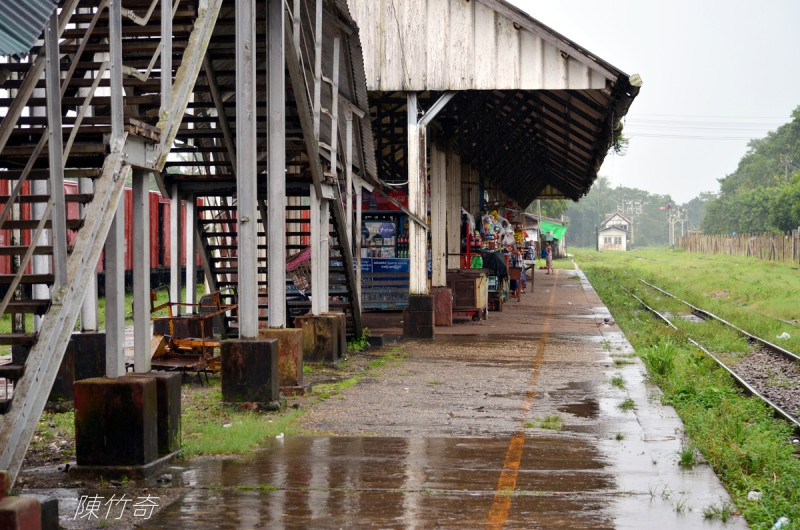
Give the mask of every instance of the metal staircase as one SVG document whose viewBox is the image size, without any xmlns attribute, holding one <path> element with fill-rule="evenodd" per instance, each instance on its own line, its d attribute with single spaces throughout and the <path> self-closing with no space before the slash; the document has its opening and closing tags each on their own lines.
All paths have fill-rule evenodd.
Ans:
<svg viewBox="0 0 800 530">
<path fill-rule="evenodd" d="M 179 153 L 182 158 L 166 161 L 163 174 L 166 190 L 176 186 L 187 200 L 199 199 L 197 226 L 204 266 L 208 268 L 206 276 L 212 288 L 222 291 L 223 303 L 235 303 L 238 266 L 237 255 L 235 109 L 235 22 L 233 5 L 225 5 L 221 11 L 194 90 L 194 96 L 177 136 L 173 153 Z M 329 305 L 331 309 L 346 312 L 350 334 L 361 335 L 360 303 L 356 295 L 356 281 L 341 192 L 346 154 L 331 147 L 333 134 L 344 145 L 345 121 L 342 115 L 336 134 L 332 114 L 332 75 L 314 76 L 315 54 L 320 53 L 314 31 L 315 1 L 304 0 L 293 4 L 301 11 L 287 13 L 287 67 L 291 75 L 293 60 L 297 67 L 286 92 L 286 247 L 289 256 L 307 247 L 310 234 L 308 226 L 309 193 L 314 183 L 314 172 L 332 188 L 336 198 L 330 201 L 330 246 Z M 259 258 L 259 320 L 266 324 L 268 311 L 267 296 L 267 246 L 269 238 L 266 233 L 267 162 L 263 134 L 258 146 Z M 266 64 L 258 63 L 256 74 L 257 106 L 255 110 L 259 132 L 268 130 L 266 102 Z M 321 83 L 322 133 L 316 135 L 309 127 L 316 82 Z M 310 302 L 297 293 L 287 275 L 289 316 L 309 310 Z M 265 57 L 265 11 L 257 9 L 256 56 Z M 342 78 L 351 77 L 351 49 L 342 43 Z M 357 98 L 351 81 L 340 85 L 340 97 Z M 322 174 L 321 167 L 331 167 L 331 157 L 339 170 L 336 178 L 329 172 Z M 333 46 L 332 37 L 319 44 L 329 56 Z M 228 331 L 236 336 L 236 318 L 228 317 Z M 364 148 L 363 130 L 357 124 L 358 147 Z M 354 27 L 336 26 L 345 36 L 355 32 Z M 360 105 L 367 107 L 365 91 Z M 325 2 L 327 10 L 334 2 Z"/>
<path fill-rule="evenodd" d="M 110 0 L 62 0 L 57 28 L 58 60 L 47 63 L 44 44 L 32 52 L 28 61 L 0 63 L 0 283 L 3 315 L 12 325 L 0 335 L 0 347 L 28 349 L 27 360 L 12 373 L 0 373 L 17 380 L 13 398 L 0 426 L 0 467 L 15 477 L 51 388 L 100 256 L 122 192 L 133 166 L 155 173 L 162 189 L 177 190 L 182 200 L 202 199 L 197 222 L 201 253 L 213 289 L 233 288 L 236 278 L 235 34 L 234 5 L 217 0 L 173 0 L 161 10 L 163 0 L 122 0 L 122 17 L 110 17 Z M 287 48 L 286 133 L 287 245 L 288 253 L 303 247 L 308 230 L 303 225 L 309 190 L 323 182 L 330 197 L 330 308 L 347 311 L 351 332 L 361 334 L 360 311 L 339 175 L 354 167 L 354 173 L 376 175 L 365 83 L 356 27 L 343 1 L 297 0 L 287 12 Z M 266 130 L 266 64 L 258 64 L 256 115 L 260 130 Z M 319 69 L 324 54 L 337 49 L 340 40 L 342 69 L 326 73 Z M 353 161 L 334 145 L 345 144 L 345 130 L 357 153 Z M 262 177 L 258 189 L 262 218 L 266 211 L 266 176 Z M 340 101 L 356 126 L 334 119 Z M 258 35 L 255 53 L 265 58 L 263 35 Z M 268 162 L 260 155 L 257 172 L 264 176 Z M 64 183 L 53 178 L 53 168 L 63 168 Z M 266 250 L 265 223 L 261 222 L 261 250 Z M 120 68 L 123 74 L 120 91 L 113 90 Z M 291 300 L 298 312 L 304 310 L 305 300 Z M 59 117 L 61 125 L 48 131 L 53 116 Z M 321 33 L 324 7 L 327 33 Z M 120 34 L 121 48 L 110 44 Z M 266 251 L 259 268 L 266 272 Z M 256 26 L 262 33 L 266 26 L 263 19 Z M 112 95 L 124 93 L 124 104 Z M 61 142 L 64 148 L 47 147 Z M 235 319 L 227 323 L 235 331 Z"/>
<path fill-rule="evenodd" d="M 219 290 L 224 304 L 234 304 L 236 300 L 238 261 L 237 256 L 236 207 L 228 197 L 201 196 L 202 206 L 198 206 L 197 228 L 201 243 L 201 251 L 207 255 L 204 265 L 207 269 L 206 275 L 213 290 Z M 340 233 L 335 216 L 331 216 L 329 270 L 329 305 L 331 310 L 345 313 L 347 317 L 348 335 L 356 334 L 355 326 L 360 320 L 353 318 L 352 300 L 355 296 L 352 280 L 347 277 L 339 239 Z M 306 196 L 298 195 L 289 199 L 287 207 L 286 234 L 286 247 L 289 258 L 303 251 L 310 245 L 309 210 L 308 201 L 301 200 Z M 260 255 L 258 291 L 263 294 L 259 301 L 259 319 L 262 328 L 267 326 L 268 302 L 266 295 L 268 289 L 266 256 L 268 239 L 262 227 L 258 248 Z M 293 317 L 307 313 L 311 307 L 309 296 L 313 294 L 313 284 L 308 291 L 301 292 L 294 284 L 288 273 L 286 278 L 287 302 L 287 314 L 291 325 Z M 236 319 L 234 314 L 226 318 L 227 334 L 236 336 Z M 260 226 L 264 227 L 267 223 L 259 217 Z"/>
<path fill-rule="evenodd" d="M 157 172 L 170 147 L 168 133 L 176 130 L 182 118 L 181 94 L 190 94 L 194 81 L 188 61 L 209 42 L 202 33 L 209 33 L 214 24 L 197 22 L 216 15 L 220 0 L 203 2 L 209 8 L 201 10 L 197 0 L 177 0 L 169 5 L 172 18 L 162 25 L 159 0 L 123 0 L 120 23 L 113 23 L 108 0 L 65 0 L 59 10 L 58 29 L 61 41 L 47 40 L 24 62 L 9 61 L 0 65 L 0 114 L 4 115 L 0 128 L 0 290 L 4 296 L 0 310 L 10 329 L 0 334 L 0 345 L 28 351 L 23 364 L 5 368 L 16 381 L 13 398 L 0 427 L 0 469 L 6 469 L 15 477 L 60 365 L 89 283 L 96 281 L 95 270 L 132 164 Z M 121 37 L 123 109 L 115 109 L 113 92 L 112 58 L 118 51 L 110 43 L 118 33 Z M 171 29 L 169 62 L 160 61 L 162 26 Z M 162 103 L 161 64 L 169 64 L 167 86 L 171 86 L 169 108 Z M 63 167 L 64 184 L 51 176 L 55 167 Z M 115 110 L 121 111 L 124 133 L 115 124 Z M 54 115 L 61 120 L 60 130 L 49 131 Z M 48 61 L 46 50 L 57 51 L 58 61 Z M 58 251 L 60 240 L 68 242 L 62 253 Z M 32 315 L 43 317 L 34 326 Z M 64 145 L 49 151 L 48 145 Z M 54 79 L 61 81 L 54 91 Z M 63 186 L 64 202 L 59 198 Z"/>
</svg>

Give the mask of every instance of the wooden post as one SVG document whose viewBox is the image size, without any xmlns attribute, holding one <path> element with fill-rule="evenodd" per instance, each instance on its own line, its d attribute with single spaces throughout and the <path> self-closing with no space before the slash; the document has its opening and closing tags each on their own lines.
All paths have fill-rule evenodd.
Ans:
<svg viewBox="0 0 800 530">
<path fill-rule="evenodd" d="M 432 270 L 431 283 L 432 287 L 446 287 L 446 272 L 447 268 L 446 257 L 446 214 L 447 184 L 446 180 L 447 168 L 447 155 L 439 144 L 433 143 L 431 147 L 431 248 Z"/>
<path fill-rule="evenodd" d="M 453 269 L 460 268 L 461 231 L 461 209 L 462 205 L 461 194 L 461 158 L 450 150 L 447 156 L 447 191 L 446 204 L 447 218 L 446 227 L 447 249 L 447 269 Z"/>
</svg>

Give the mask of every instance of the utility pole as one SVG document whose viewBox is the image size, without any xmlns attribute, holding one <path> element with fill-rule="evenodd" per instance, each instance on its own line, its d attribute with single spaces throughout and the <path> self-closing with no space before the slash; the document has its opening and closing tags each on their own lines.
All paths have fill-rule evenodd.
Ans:
<svg viewBox="0 0 800 530">
<path fill-rule="evenodd" d="M 635 233 L 634 226 L 635 216 L 642 214 L 642 208 L 643 202 L 639 200 L 622 199 L 618 204 L 617 208 L 620 213 L 630 219 L 631 223 L 630 232 L 631 230 L 631 248 L 634 248 L 635 238 L 634 240 Z"/>
<path fill-rule="evenodd" d="M 688 210 L 681 208 L 677 209 L 669 209 L 667 213 L 667 218 L 669 229 L 669 244 L 670 248 L 674 248 L 675 240 L 675 223 L 681 223 L 681 238 L 684 234 L 684 223 L 688 222 Z"/>
</svg>

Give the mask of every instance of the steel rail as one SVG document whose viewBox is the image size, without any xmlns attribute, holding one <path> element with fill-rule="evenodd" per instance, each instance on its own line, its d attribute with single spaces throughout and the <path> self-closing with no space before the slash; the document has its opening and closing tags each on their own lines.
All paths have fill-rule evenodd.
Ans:
<svg viewBox="0 0 800 530">
<path fill-rule="evenodd" d="M 682 299 L 640 278 L 640 282 L 658 291 L 683 303 L 692 309 L 694 313 L 698 313 L 716 320 L 736 330 L 750 339 L 782 355 L 789 360 L 800 361 L 800 356 L 794 353 L 746 331 L 718 316 L 710 312 L 697 307 Z"/>
<path fill-rule="evenodd" d="M 779 415 L 793 424 L 800 429 L 800 419 L 787 412 L 768 398 L 760 393 L 745 380 L 723 362 L 710 351 L 679 328 L 665 316 L 650 306 L 637 296 L 629 291 L 629 294 L 635 299 L 648 311 L 664 321 L 667 325 L 676 330 L 683 332 L 687 340 L 697 347 L 716 362 L 719 366 L 726 370 L 737 382 L 741 386 L 750 393 L 759 398 L 775 410 Z M 679 300 L 679 298 L 669 295 Z M 738 330 L 735 326 L 731 326 Z M 659 289 L 657 290 L 665 292 Z"/>
</svg>

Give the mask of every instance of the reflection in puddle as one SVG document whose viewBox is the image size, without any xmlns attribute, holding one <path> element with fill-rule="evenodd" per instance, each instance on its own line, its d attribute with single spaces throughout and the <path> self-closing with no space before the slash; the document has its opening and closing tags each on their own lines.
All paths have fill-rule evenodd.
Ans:
<svg viewBox="0 0 800 530">
<path fill-rule="evenodd" d="M 592 418 L 597 416 L 599 412 L 599 404 L 594 399 L 586 399 L 581 402 L 569 404 L 558 408 L 559 411 L 571 414 L 583 418 Z"/>
<path fill-rule="evenodd" d="M 204 527 L 237 528 L 385 526 L 412 527 L 472 527 L 486 523 L 509 447 L 509 439 L 473 438 L 422 438 L 288 437 L 281 442 L 272 439 L 268 447 L 250 456 L 190 463 L 183 472 L 185 483 L 194 489 L 147 523 L 149 527 L 171 528 Z M 614 477 L 605 472 L 606 462 L 595 447 L 582 441 L 533 437 L 525 440 L 507 527 L 611 527 L 608 498 L 615 493 Z"/>
</svg>

